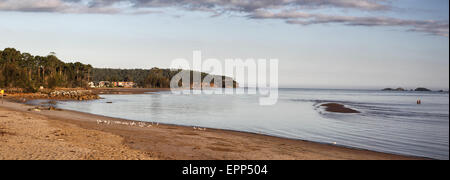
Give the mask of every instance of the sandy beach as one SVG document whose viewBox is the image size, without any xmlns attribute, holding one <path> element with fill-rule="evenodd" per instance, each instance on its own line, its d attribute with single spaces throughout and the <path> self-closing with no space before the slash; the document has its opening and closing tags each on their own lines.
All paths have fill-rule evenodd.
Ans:
<svg viewBox="0 0 450 180">
<path fill-rule="evenodd" d="M 212 129 L 202 129 L 190 127 L 146 123 L 106 117 L 66 110 L 30 110 L 31 106 L 7 101 L 0 105 L 0 159 L 98 159 L 175 160 L 280 160 L 412 160 L 421 158 L 410 157 L 348 148 L 298 140 L 286 139 L 256 134 Z"/>
</svg>

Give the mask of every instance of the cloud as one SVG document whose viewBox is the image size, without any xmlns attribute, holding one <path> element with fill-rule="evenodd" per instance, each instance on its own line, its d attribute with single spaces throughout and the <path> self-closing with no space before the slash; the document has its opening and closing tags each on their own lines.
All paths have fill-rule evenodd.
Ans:
<svg viewBox="0 0 450 180">
<path fill-rule="evenodd" d="M 0 11 L 6 11 L 29 12 L 48 12 L 71 13 L 100 13 L 104 14 L 106 13 L 111 14 L 116 13 L 120 13 L 121 11 L 120 9 L 111 7 L 90 7 L 82 2 L 85 2 L 82 0 L 0 0 Z"/>
<path fill-rule="evenodd" d="M 416 20 L 406 20 L 389 17 L 361 17 L 334 15 L 307 13 L 316 9 L 331 10 L 335 9 L 343 11 L 347 10 L 368 12 L 390 11 L 393 9 L 390 4 L 390 0 L 0 0 L 0 11 L 33 12 L 64 13 L 128 14 L 139 14 L 162 13 L 161 9 L 168 8 L 182 9 L 188 11 L 198 11 L 210 13 L 213 16 L 219 16 L 228 13 L 234 13 L 252 19 L 279 19 L 284 21 L 289 24 L 311 25 L 318 24 L 341 24 L 351 26 L 365 26 L 370 27 L 379 26 L 402 27 L 411 32 L 419 32 L 448 37 L 448 22 Z"/>
<path fill-rule="evenodd" d="M 289 7 L 298 8 L 312 8 L 325 7 L 348 8 L 366 10 L 382 10 L 389 9 L 389 6 L 385 4 L 386 0 L 139 0 L 135 1 L 128 1 L 133 3 L 137 7 L 170 7 L 174 6 L 192 8 L 202 8 L 212 10 L 223 10 L 234 11 L 249 12 L 254 11 L 260 9 L 273 9 Z"/>
<path fill-rule="evenodd" d="M 31 12 L 50 11 L 54 11 L 61 8 L 65 8 L 64 6 L 64 2 L 63 2 L 59 0 L 42 0 L 38 1 L 28 0 L 18 0 L 20 1 L 14 0 L 0 0 L 0 8 L 1 10 L 10 11 L 18 11 Z"/>
<path fill-rule="evenodd" d="M 398 27 L 402 27 L 407 29 L 407 31 L 416 32 L 420 32 L 427 33 L 433 35 L 448 37 L 449 31 L 449 23 L 444 21 L 422 20 L 407 20 L 395 18 L 387 17 L 363 17 L 345 16 L 333 15 L 315 14 L 311 14 L 303 12 L 292 11 L 286 12 L 279 12 L 275 13 L 267 11 L 257 11 L 247 16 L 252 19 L 281 19 L 285 20 L 289 24 L 297 24 L 307 26 L 307 25 L 322 24 L 341 24 L 351 26 L 360 26 L 375 27 L 379 26 Z"/>
<path fill-rule="evenodd" d="M 42 12 L 69 12 L 76 11 L 81 9 L 88 10 L 95 12 L 94 10 L 103 8 L 122 9 L 116 6 L 121 5 L 136 9 L 143 8 L 175 7 L 193 10 L 218 11 L 226 11 L 249 12 L 262 9 L 274 9 L 290 7 L 295 8 L 318 8 L 322 7 L 347 8 L 365 10 L 385 10 L 390 8 L 385 2 L 387 0 L 0 0 L 0 10 L 9 11 Z"/>
</svg>

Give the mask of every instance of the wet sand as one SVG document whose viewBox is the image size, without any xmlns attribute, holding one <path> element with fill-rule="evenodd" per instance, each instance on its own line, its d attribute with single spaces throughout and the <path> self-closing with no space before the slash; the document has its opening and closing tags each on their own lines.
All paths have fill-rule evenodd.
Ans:
<svg viewBox="0 0 450 180">
<path fill-rule="evenodd" d="M 202 129 L 190 127 L 146 123 L 106 117 L 66 110 L 60 111 L 28 111 L 32 106 L 9 102 L 0 105 L 0 159 L 158 159 L 169 160 L 173 159 L 182 160 L 305 160 L 411 160 L 419 158 L 367 151 L 305 141 L 280 138 L 249 133 L 212 129 Z"/>
</svg>

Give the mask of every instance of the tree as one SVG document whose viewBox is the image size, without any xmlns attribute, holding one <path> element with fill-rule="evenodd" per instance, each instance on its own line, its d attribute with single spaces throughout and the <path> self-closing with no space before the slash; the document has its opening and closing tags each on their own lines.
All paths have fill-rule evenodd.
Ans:
<svg viewBox="0 0 450 180">
<path fill-rule="evenodd" d="M 22 88 L 28 91 L 33 91 L 40 86 L 44 86 L 52 88 L 55 87 L 85 87 L 91 76 L 92 66 L 80 63 L 65 63 L 57 58 L 55 52 L 45 57 L 39 56 L 33 56 L 28 53 L 22 53 L 12 48 L 7 48 L 0 52 L 0 87 L 9 87 Z"/>
</svg>

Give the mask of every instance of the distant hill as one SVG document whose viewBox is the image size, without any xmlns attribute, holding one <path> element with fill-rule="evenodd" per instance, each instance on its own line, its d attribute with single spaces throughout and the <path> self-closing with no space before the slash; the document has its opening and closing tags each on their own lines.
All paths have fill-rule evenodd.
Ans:
<svg viewBox="0 0 450 180">
<path fill-rule="evenodd" d="M 118 69 L 98 68 L 94 68 L 92 72 L 93 81 L 108 81 L 113 82 L 120 81 L 129 82 L 133 82 L 137 83 L 138 87 L 153 88 L 170 88 L 170 82 L 173 77 L 177 74 L 181 72 L 181 70 L 161 69 L 157 68 L 147 69 Z M 225 85 L 225 80 L 233 81 L 233 87 L 238 86 L 236 82 L 231 77 L 212 75 L 218 79 L 222 79 L 222 85 Z M 208 74 L 194 71 L 190 71 L 191 75 L 191 82 L 193 82 L 193 76 L 200 74 L 202 81 Z"/>
</svg>

